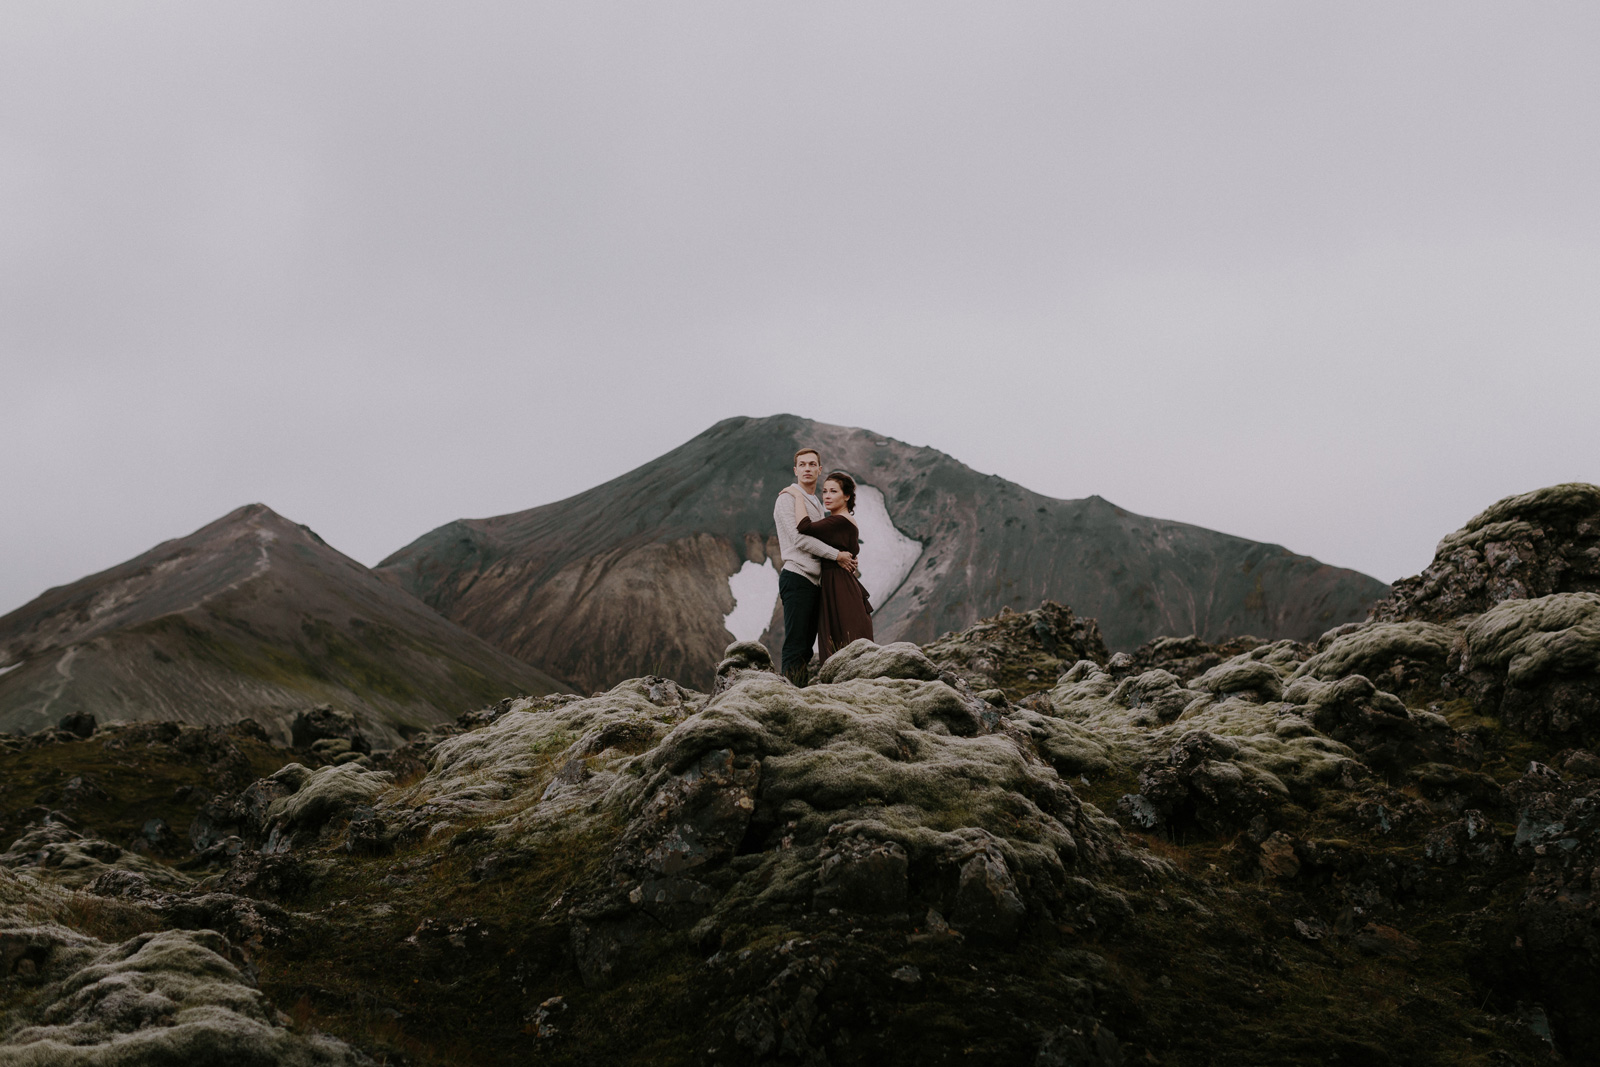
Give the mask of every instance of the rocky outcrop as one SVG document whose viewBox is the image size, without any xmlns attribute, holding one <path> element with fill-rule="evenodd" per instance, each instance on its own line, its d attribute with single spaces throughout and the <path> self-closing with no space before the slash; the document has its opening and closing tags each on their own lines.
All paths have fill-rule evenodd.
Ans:
<svg viewBox="0 0 1600 1067">
<path fill-rule="evenodd" d="M 1571 592 L 1600 593 L 1600 485 L 1569 483 L 1504 498 L 1440 541 L 1433 562 L 1420 575 L 1397 582 L 1392 595 L 1375 606 L 1371 616 L 1378 621 L 1446 621 L 1486 611 L 1497 603 Z"/>
<path fill-rule="evenodd" d="M 102 1064 L 279 1064 L 291 1067 L 329 1067 L 369 1062 L 341 1041 L 293 1028 L 256 986 L 250 964 L 226 938 L 214 930 L 164 930 L 144 933 L 111 945 L 73 931 L 55 921 L 26 923 L 33 911 L 67 916 L 69 901 L 0 870 L 0 987 L 8 995 L 0 1000 L 0 1058 L 7 1064 L 61 1067 Z"/>
<path fill-rule="evenodd" d="M 347 821 L 353 811 L 367 805 L 394 780 L 390 773 L 368 769 L 354 761 L 313 769 L 291 762 L 237 795 L 216 795 L 204 805 L 190 826 L 190 838 L 201 853 L 237 841 L 222 853 L 230 857 L 242 848 L 258 848 L 268 853 L 288 851 L 296 841 L 321 837 L 339 820 Z"/>
<path fill-rule="evenodd" d="M 1475 962 L 1493 982 L 1526 988 L 1542 1001 L 1546 1020 L 1555 1019 L 1565 1048 L 1600 1048 L 1600 1026 L 1591 1009 L 1600 990 L 1600 916 L 1592 903 L 1600 882 L 1600 778 L 1584 771 L 1596 768 L 1593 755 L 1584 750 L 1576 768 L 1565 775 L 1538 763 L 1504 790 L 1515 805 L 1515 834 L 1494 833 L 1485 828 L 1474 834 L 1470 816 L 1454 836 L 1439 843 L 1449 862 L 1480 869 L 1509 860 L 1526 873 L 1512 915 L 1481 923 L 1481 948 Z"/>
<path fill-rule="evenodd" d="M 47 817 L 45 821 L 14 841 L 4 853 L 0 853 L 0 867 L 27 872 L 42 881 L 71 888 L 82 888 L 109 870 L 133 871 L 157 885 L 174 888 L 186 887 L 190 880 L 168 867 L 103 839 L 88 838 Z"/>
<path fill-rule="evenodd" d="M 1134 515 L 1100 498 L 1055 500 L 973 470 L 931 448 L 918 448 L 863 430 L 783 416 L 727 420 L 647 465 L 570 499 L 510 515 L 451 522 L 386 558 L 378 570 L 473 633 L 587 691 L 650 672 L 709 689 L 711 667 L 730 638 L 722 620 L 735 607 L 727 579 L 748 562 L 767 566 L 778 560 L 771 504 L 791 478 L 790 457 L 803 444 L 821 449 L 826 465 L 850 470 L 859 482 L 880 491 L 893 526 L 924 547 L 899 586 L 874 595 L 877 640 L 927 643 L 1002 607 L 1022 612 L 1048 598 L 1095 618 L 1109 646 L 1128 650 L 1161 634 L 1194 633 L 1208 641 L 1242 633 L 1309 640 L 1331 627 L 1360 618 L 1389 588 L 1371 578 L 1266 545 L 1179 523 Z M 763 641 L 774 651 L 782 644 L 781 614 L 775 613 Z M 1071 633 L 1045 634 L 1046 643 L 1078 640 Z M 1071 663 L 1064 646 L 1048 652 Z"/>
<path fill-rule="evenodd" d="M 1011 700 L 1046 687 L 1065 670 L 1085 659 L 1102 665 L 1110 659 L 1096 619 L 1078 618 L 1070 608 L 1047 600 L 1037 608 L 1020 612 L 1005 607 L 999 615 L 980 620 L 960 632 L 948 633 L 926 645 L 926 654 L 944 669 L 956 674 L 976 690 L 1001 689 Z"/>
<path fill-rule="evenodd" d="M 1465 625 L 1460 638 L 1454 673 L 1447 677 L 1445 684 L 1472 697 L 1474 704 L 1525 733 L 1587 745 L 1600 744 L 1600 593 L 1562 593 L 1530 600 L 1503 601 Z"/>
<path fill-rule="evenodd" d="M 1444 672 L 1456 635 L 1452 628 L 1420 621 L 1370 624 L 1351 624 L 1331 631 L 1318 641 L 1316 653 L 1299 666 L 1294 676 L 1329 680 L 1359 674 L 1382 684 L 1391 692 L 1404 693 L 1417 686 L 1436 685 Z"/>
<path fill-rule="evenodd" d="M 296 714 L 325 703 L 357 717 L 368 734 L 386 746 L 403 742 L 403 736 L 505 695 L 552 693 L 566 688 L 547 675 L 491 647 L 324 543 L 316 534 L 258 505 L 248 505 L 184 538 L 169 541 L 114 568 L 52 590 L 0 620 L 0 730 L 27 734 L 71 716 L 108 720 L 154 720 L 224 726 L 247 716 L 286 740 Z"/>
<path fill-rule="evenodd" d="M 1440 542 L 1434 561 L 1421 575 L 1397 584 L 1394 595 L 1373 608 L 1373 623 L 1353 628 L 1336 643 L 1367 642 L 1392 661 L 1396 684 L 1406 675 L 1435 678 L 1444 695 L 1467 698 L 1479 710 L 1531 735 L 1585 745 L 1600 743 L 1600 487 L 1573 482 L 1511 497 L 1496 503 Z"/>
</svg>

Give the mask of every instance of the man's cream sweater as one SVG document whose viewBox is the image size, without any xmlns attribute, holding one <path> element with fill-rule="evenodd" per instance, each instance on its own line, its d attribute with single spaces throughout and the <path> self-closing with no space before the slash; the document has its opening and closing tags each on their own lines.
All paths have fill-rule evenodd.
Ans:
<svg viewBox="0 0 1600 1067">
<path fill-rule="evenodd" d="M 816 538 L 798 533 L 793 503 L 788 493 L 780 493 L 774 508 L 774 519 L 784 571 L 790 571 L 804 576 L 814 584 L 820 584 L 821 559 L 836 560 L 839 552 Z M 813 521 L 821 520 L 826 514 L 818 498 L 803 491 L 807 513 Z"/>
</svg>

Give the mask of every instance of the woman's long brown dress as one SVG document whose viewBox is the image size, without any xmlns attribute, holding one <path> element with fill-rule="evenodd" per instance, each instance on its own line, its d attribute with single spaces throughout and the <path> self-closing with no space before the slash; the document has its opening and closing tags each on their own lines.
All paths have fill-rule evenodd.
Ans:
<svg viewBox="0 0 1600 1067">
<path fill-rule="evenodd" d="M 874 637 L 868 593 L 857 577 L 847 571 L 835 561 L 823 560 L 820 579 L 821 601 L 819 632 L 821 658 L 824 662 L 836 651 L 857 639 Z M 797 525 L 798 531 L 817 538 L 835 549 L 859 555 L 860 547 L 859 531 L 854 522 L 841 515 L 831 515 L 820 520 L 802 519 Z"/>
</svg>

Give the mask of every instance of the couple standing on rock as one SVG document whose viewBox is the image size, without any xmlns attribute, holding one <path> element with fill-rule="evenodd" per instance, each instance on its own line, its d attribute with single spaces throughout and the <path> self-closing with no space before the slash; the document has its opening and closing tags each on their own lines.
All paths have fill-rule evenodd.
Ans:
<svg viewBox="0 0 1600 1067">
<path fill-rule="evenodd" d="M 820 639 L 821 660 L 858 638 L 873 639 L 870 600 L 858 576 L 859 531 L 853 516 L 856 499 L 856 482 L 844 471 L 833 471 L 823 481 L 820 501 L 815 492 L 822 467 L 818 451 L 804 447 L 794 455 L 795 483 L 785 488 L 775 502 L 774 517 L 783 564 L 779 587 L 784 616 L 785 636 L 782 652 L 782 671 L 797 687 L 807 685 L 812 646 Z"/>
</svg>

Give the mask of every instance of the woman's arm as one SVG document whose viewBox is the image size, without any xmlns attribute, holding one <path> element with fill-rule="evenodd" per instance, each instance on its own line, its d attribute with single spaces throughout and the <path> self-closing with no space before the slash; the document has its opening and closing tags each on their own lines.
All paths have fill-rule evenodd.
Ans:
<svg viewBox="0 0 1600 1067">
<path fill-rule="evenodd" d="M 848 571 L 855 573 L 856 563 L 853 553 L 841 546 L 848 541 L 844 525 L 841 521 L 842 516 L 834 515 L 820 520 L 805 518 L 798 520 L 796 524 L 797 532 L 803 537 L 817 538 L 837 552 L 837 561 Z"/>
<path fill-rule="evenodd" d="M 789 487 L 780 493 L 774 504 L 773 520 L 780 542 L 780 550 L 786 561 L 797 551 L 826 560 L 839 560 L 840 553 L 817 538 L 797 532 L 798 521 L 789 505 L 783 504 L 784 495 L 796 495 L 800 490 Z"/>
</svg>

